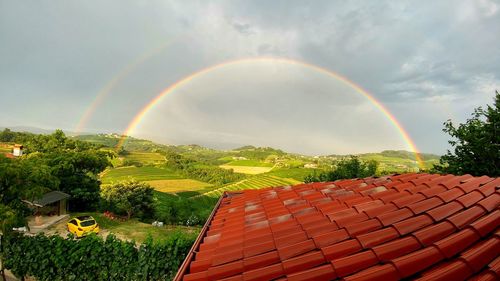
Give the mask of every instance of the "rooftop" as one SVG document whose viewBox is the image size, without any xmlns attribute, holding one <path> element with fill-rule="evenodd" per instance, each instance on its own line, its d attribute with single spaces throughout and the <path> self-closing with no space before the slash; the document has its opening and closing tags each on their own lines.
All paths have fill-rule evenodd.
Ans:
<svg viewBox="0 0 500 281">
<path fill-rule="evenodd" d="M 43 195 L 41 198 L 33 200 L 32 202 L 28 200 L 22 200 L 25 202 L 33 205 L 38 207 L 42 207 L 61 200 L 66 199 L 70 197 L 70 195 L 60 191 L 52 191 Z"/>
<path fill-rule="evenodd" d="M 225 194 L 219 202 L 174 280 L 332 280 L 336 279 L 355 280 L 397 280 L 405 278 L 428 280 L 462 280 L 475 277 L 485 280 L 498 280 L 500 276 L 500 188 L 500 178 L 445 175 L 419 174 L 412 173 L 378 178 L 355 179 L 244 191 Z"/>
</svg>

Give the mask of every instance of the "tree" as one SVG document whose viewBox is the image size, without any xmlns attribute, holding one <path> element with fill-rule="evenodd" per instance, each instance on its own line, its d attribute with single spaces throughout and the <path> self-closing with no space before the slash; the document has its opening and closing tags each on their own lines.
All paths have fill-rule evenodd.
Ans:
<svg viewBox="0 0 500 281">
<path fill-rule="evenodd" d="M 449 120 L 445 122 L 443 131 L 449 134 L 453 138 L 448 142 L 452 147 L 453 151 L 448 150 L 446 154 L 440 159 L 440 164 L 434 167 L 437 171 L 446 173 L 459 174 L 485 175 L 494 176 L 500 176 L 500 94 L 496 90 L 495 100 L 493 105 L 487 105 L 487 109 L 476 108 L 472 114 L 472 118 L 468 119 L 464 124 L 460 124 L 456 126 Z"/>
<path fill-rule="evenodd" d="M 318 173 L 314 173 L 305 177 L 304 181 L 307 182 L 330 181 L 341 179 L 359 178 L 363 178 L 376 175 L 375 174 L 378 166 L 378 162 L 374 160 L 366 161 L 361 161 L 358 157 L 354 156 L 350 156 L 349 158 L 344 158 L 340 160 L 333 162 L 334 170 Z"/>
<path fill-rule="evenodd" d="M 133 180 L 120 182 L 107 186 L 102 186 L 101 195 L 104 200 L 116 209 L 116 210 L 127 214 L 127 218 L 130 219 L 133 214 L 142 215 L 151 214 L 154 208 L 153 201 L 153 188 L 145 183 L 138 182 Z"/>
<path fill-rule="evenodd" d="M 29 158 L 11 159 L 6 158 L 0 155 L 0 226 L 4 232 L 12 226 L 17 226 L 24 225 L 25 221 L 25 216 L 30 214 L 28 209 L 21 201 L 21 199 L 27 199 L 32 200 L 39 197 L 45 192 L 58 187 L 59 182 L 58 179 L 52 175 L 49 167 L 33 161 Z"/>
</svg>

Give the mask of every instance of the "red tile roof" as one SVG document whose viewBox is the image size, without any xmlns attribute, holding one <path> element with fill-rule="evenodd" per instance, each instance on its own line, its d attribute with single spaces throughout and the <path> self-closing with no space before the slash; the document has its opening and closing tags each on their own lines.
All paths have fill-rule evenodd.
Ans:
<svg viewBox="0 0 500 281">
<path fill-rule="evenodd" d="M 228 193 L 221 199 L 175 279 L 180 280 L 328 280 L 340 278 L 347 280 L 396 280 L 407 278 L 426 280 L 463 280 L 471 277 L 477 280 L 500 280 L 500 178 L 419 174 L 412 173 L 378 178 L 357 179 L 323 183 L 302 184 L 291 187 L 277 187 Z"/>
</svg>

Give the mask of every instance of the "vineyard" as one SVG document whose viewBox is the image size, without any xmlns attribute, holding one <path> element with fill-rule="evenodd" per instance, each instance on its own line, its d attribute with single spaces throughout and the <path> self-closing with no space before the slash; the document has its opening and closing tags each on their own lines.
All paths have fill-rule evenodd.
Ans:
<svg viewBox="0 0 500 281">
<path fill-rule="evenodd" d="M 163 242 L 155 242 L 151 239 L 147 239 L 145 243 L 138 245 L 133 242 L 119 240 L 110 234 L 106 239 L 93 235 L 79 240 L 70 238 L 66 239 L 59 236 L 50 236 L 38 235 L 33 237 L 18 235 L 8 236 L 2 245 L 6 268 L 10 270 L 22 280 L 28 276 L 36 278 L 36 280 L 44 281 L 97 280 L 171 280 L 188 252 L 195 239 L 195 235 L 187 235 L 183 233 L 175 233 Z"/>
<path fill-rule="evenodd" d="M 202 194 L 200 195 L 211 197 L 219 197 L 226 191 L 232 191 L 250 189 L 256 189 L 268 187 L 273 186 L 279 186 L 292 185 L 300 183 L 300 182 L 294 179 L 288 178 L 282 178 L 274 176 L 264 175 L 257 175 L 232 184 L 226 185 L 221 187 Z"/>
</svg>

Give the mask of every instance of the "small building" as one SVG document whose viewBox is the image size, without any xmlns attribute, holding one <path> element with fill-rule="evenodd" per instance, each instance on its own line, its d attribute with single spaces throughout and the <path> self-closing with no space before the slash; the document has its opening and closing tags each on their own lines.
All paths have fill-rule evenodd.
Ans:
<svg viewBox="0 0 500 281">
<path fill-rule="evenodd" d="M 18 157 L 23 155 L 23 145 L 17 144 L 15 144 L 13 148 L 13 156 Z"/>
<path fill-rule="evenodd" d="M 44 194 L 41 198 L 30 201 L 28 200 L 22 200 L 22 201 L 35 208 L 35 213 L 38 215 L 50 216 L 55 215 L 59 216 L 67 214 L 68 208 L 68 203 L 67 199 L 71 196 L 70 195 L 60 191 L 51 191 L 51 192 Z"/>
<path fill-rule="evenodd" d="M 318 164 L 312 163 L 308 163 L 304 165 L 304 168 L 313 169 L 314 169 L 318 168 Z"/>
</svg>

